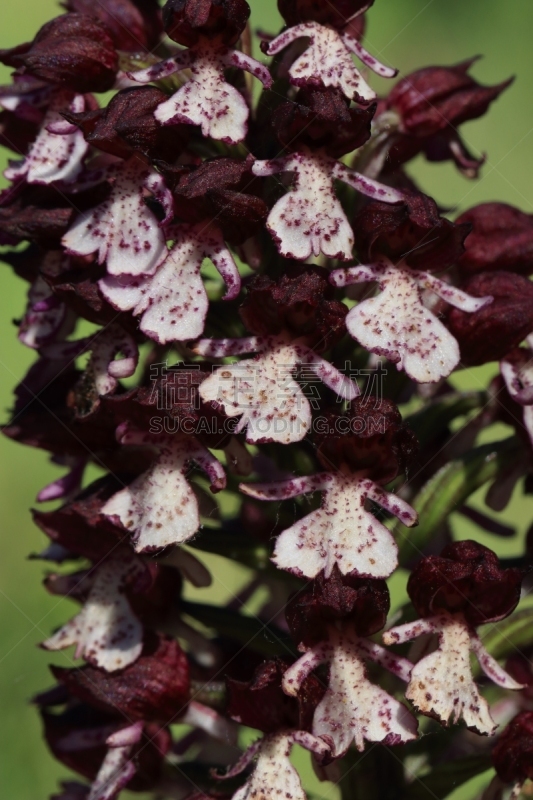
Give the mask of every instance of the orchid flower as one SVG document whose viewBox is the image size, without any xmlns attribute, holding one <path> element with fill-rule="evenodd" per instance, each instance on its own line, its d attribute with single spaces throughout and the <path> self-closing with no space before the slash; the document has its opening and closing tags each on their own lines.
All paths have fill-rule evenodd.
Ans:
<svg viewBox="0 0 533 800">
<path fill-rule="evenodd" d="M 144 566 L 132 555 L 121 555 L 117 554 L 106 560 L 96 568 L 88 596 L 81 611 L 41 645 L 44 649 L 52 651 L 61 650 L 76 645 L 75 658 L 83 657 L 90 663 L 109 672 L 121 669 L 134 662 L 141 653 L 143 630 L 142 624 L 135 615 L 125 594 L 125 586 L 144 571 Z"/>
<path fill-rule="evenodd" d="M 329 747 L 324 741 L 304 731 L 283 730 L 259 740 L 250 746 L 236 764 L 222 776 L 218 775 L 219 780 L 231 778 L 242 772 L 257 755 L 257 761 L 252 775 L 233 796 L 231 800 L 253 800 L 258 797 L 267 800 L 275 800 L 280 796 L 290 796 L 291 800 L 307 800 L 299 775 L 289 758 L 293 745 L 298 744 L 313 753 L 320 759 L 328 755 Z"/>
<path fill-rule="evenodd" d="M 172 197 L 160 174 L 138 157 L 134 156 L 124 163 L 111 165 L 98 173 L 98 180 L 110 179 L 114 182 L 110 196 L 101 204 L 79 215 L 61 241 L 68 252 L 80 255 L 96 254 L 99 263 L 106 262 L 107 270 L 110 275 L 153 275 L 167 253 L 165 236 L 160 223 L 144 201 L 144 191 L 149 191 L 164 209 L 167 221 L 172 215 Z"/>
<path fill-rule="evenodd" d="M 397 74 L 397 70 L 384 65 L 368 53 L 362 45 L 347 31 L 341 33 L 331 26 L 322 25 L 316 22 L 306 22 L 294 26 L 283 32 L 269 43 L 267 51 L 268 55 L 275 55 L 290 44 L 302 38 L 309 38 L 309 45 L 290 67 L 289 72 L 291 83 L 298 86 L 322 84 L 326 87 L 338 88 L 348 99 L 363 103 L 367 103 L 375 99 L 376 95 L 364 80 L 354 65 L 352 58 L 352 52 L 368 67 L 381 77 L 392 78 Z"/>
<path fill-rule="evenodd" d="M 413 667 L 406 692 L 406 696 L 420 712 L 436 717 L 445 725 L 456 723 L 462 718 L 468 727 L 486 735 L 492 735 L 498 727 L 491 716 L 488 703 L 481 695 L 474 680 L 470 664 L 470 652 L 474 653 L 483 672 L 493 683 L 504 688 L 516 690 L 524 687 L 508 674 L 487 651 L 473 628 L 461 614 L 441 614 L 392 628 L 384 633 L 383 640 L 388 645 L 406 642 L 425 634 L 436 634 L 439 638 L 439 646 L 435 651 L 424 657 Z"/>
<path fill-rule="evenodd" d="M 303 439 L 311 424 L 311 405 L 292 375 L 299 365 L 305 364 L 330 388 L 344 399 L 352 399 L 359 394 L 358 386 L 305 345 L 289 341 L 283 336 L 237 338 L 215 341 L 207 338 L 198 342 L 194 349 L 198 354 L 219 357 L 257 351 L 259 355 L 234 364 L 220 367 L 201 384 L 199 391 L 203 402 L 221 402 L 228 417 L 242 416 L 234 431 L 247 430 L 247 442 L 278 441 L 286 444 Z"/>
<path fill-rule="evenodd" d="M 321 252 L 329 258 L 347 260 L 351 258 L 354 239 L 352 230 L 334 189 L 334 179 L 345 182 L 364 195 L 390 203 L 400 202 L 403 196 L 400 192 L 357 173 L 340 162 L 318 151 L 314 152 L 303 146 L 301 151 L 267 161 L 256 161 L 251 169 L 255 175 L 264 177 L 280 173 L 290 172 L 295 173 L 295 187 L 276 202 L 267 219 L 267 227 L 283 257 L 305 260 L 312 255 L 318 256 Z"/>
<path fill-rule="evenodd" d="M 179 435 L 165 437 L 137 431 L 127 426 L 116 431 L 121 444 L 144 445 L 158 450 L 158 456 L 153 465 L 130 484 L 110 498 L 102 508 L 102 513 L 111 519 L 115 518 L 132 533 L 136 552 L 149 551 L 184 542 L 191 538 L 200 526 L 198 503 L 193 490 L 185 477 L 189 463 L 192 459 L 199 464 L 211 480 L 211 491 L 219 491 L 225 487 L 226 481 L 224 469 L 218 460 L 193 436 Z"/>
<path fill-rule="evenodd" d="M 224 70 L 233 67 L 244 70 L 260 80 L 266 88 L 270 88 L 272 80 L 268 69 L 259 62 L 243 53 L 202 37 L 197 45 L 178 53 L 173 57 L 143 70 L 128 73 L 129 77 L 138 82 L 145 83 L 161 80 L 185 69 L 191 69 L 191 78 L 176 92 L 156 109 L 155 118 L 164 125 L 183 123 L 201 126 L 202 135 L 231 144 L 241 142 L 246 136 L 249 110 L 244 98 L 238 90 L 224 79 Z"/>
<path fill-rule="evenodd" d="M 350 626 L 340 628 L 329 627 L 327 640 L 305 649 L 304 654 L 285 672 L 282 685 L 286 694 L 295 696 L 307 676 L 323 662 L 330 664 L 328 687 L 324 696 L 316 708 L 313 721 L 313 734 L 329 742 L 333 757 L 344 755 L 353 740 L 358 751 L 364 750 L 366 740 L 391 745 L 416 739 L 417 722 L 404 706 L 385 691 L 368 680 L 365 663 L 367 659 L 376 662 L 402 679 L 408 682 L 412 664 L 405 659 L 395 656 L 368 639 L 357 636 Z"/>
<path fill-rule="evenodd" d="M 23 161 L 17 164 L 12 164 L 3 174 L 9 180 L 15 180 L 25 177 L 29 184 L 48 184 L 59 181 L 72 184 L 77 178 L 83 167 L 83 161 L 89 146 L 79 128 L 67 122 L 60 113 L 67 110 L 76 113 L 84 111 L 86 106 L 85 96 L 79 94 L 73 96 L 71 92 L 57 92 L 53 96 L 42 123 L 38 136 L 31 146 L 27 155 Z"/>
<path fill-rule="evenodd" d="M 328 578 L 336 563 L 343 575 L 351 572 L 374 578 L 388 577 L 397 566 L 397 546 L 391 533 L 365 506 L 368 500 L 376 503 L 410 527 L 417 523 L 417 513 L 405 501 L 357 473 L 340 471 L 333 473 L 324 473 L 266 484 L 240 484 L 241 491 L 252 498 L 263 500 L 284 500 L 306 493 L 320 491 L 324 493 L 321 507 L 307 515 L 279 535 L 272 560 L 280 568 L 308 578 L 315 578 L 322 569 Z"/>
<path fill-rule="evenodd" d="M 169 236 L 174 239 L 174 245 L 157 268 L 154 275 L 133 277 L 108 275 L 99 282 L 100 289 L 108 301 L 116 308 L 123 311 L 130 310 L 137 316 L 141 316 L 140 328 L 146 335 L 162 344 L 173 341 L 184 341 L 196 338 L 203 333 L 205 320 L 208 309 L 208 297 L 199 273 L 204 259 L 209 258 L 221 274 L 228 288 L 224 300 L 234 299 L 240 292 L 240 276 L 232 255 L 225 244 L 220 229 L 214 225 L 201 223 L 196 225 L 182 225 L 169 229 Z"/>
<path fill-rule="evenodd" d="M 339 287 L 370 281 L 377 281 L 381 291 L 377 296 L 363 300 L 350 311 L 346 319 L 346 325 L 350 334 L 368 350 L 376 354 L 385 356 L 418 383 L 435 382 L 451 373 L 460 361 L 459 347 L 454 337 L 423 301 L 422 290 L 427 288 L 449 304 L 468 312 L 473 312 L 493 302 L 491 296 L 479 298 L 473 297 L 426 272 L 416 271 L 402 265 L 394 266 L 385 258 L 381 263 L 335 270 L 330 275 L 331 284 Z"/>
</svg>

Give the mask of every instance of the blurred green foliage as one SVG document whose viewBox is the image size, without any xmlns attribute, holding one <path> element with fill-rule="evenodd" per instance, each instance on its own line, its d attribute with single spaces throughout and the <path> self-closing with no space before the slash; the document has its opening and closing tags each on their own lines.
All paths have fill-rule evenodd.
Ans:
<svg viewBox="0 0 533 800">
<path fill-rule="evenodd" d="M 533 28 L 533 3 L 527 0 L 378 0 L 369 14 L 366 45 L 372 54 L 400 69 L 400 75 L 430 64 L 451 64 L 480 53 L 484 55 L 471 72 L 483 83 L 498 83 L 512 74 L 518 78 L 484 118 L 461 127 L 464 138 L 472 152 L 489 154 L 480 180 L 468 183 L 450 164 L 428 165 L 420 158 L 409 169 L 422 188 L 446 208 L 459 211 L 486 200 L 503 200 L 533 212 L 533 123 L 530 94 L 533 77 L 533 62 L 530 39 Z M 36 800 L 47 797 L 56 787 L 59 778 L 69 773 L 49 756 L 41 739 L 38 718 L 27 702 L 36 691 L 52 684 L 46 668 L 51 656 L 37 649 L 37 643 L 74 613 L 71 602 L 49 596 L 42 587 L 43 562 L 27 562 L 27 555 L 43 548 L 44 538 L 33 525 L 28 511 L 39 489 L 58 474 L 58 469 L 50 465 L 46 454 L 2 439 L 0 443 L 1 518 L 4 548 L 0 564 L 0 755 L 0 796 L 15 800 Z M 25 303 L 25 285 L 3 266 L 0 321 L 2 349 L 0 356 L 0 404 L 4 420 L 11 403 L 12 390 L 33 361 L 33 354 L 17 342 L 12 320 L 21 317 Z M 32 38 L 41 25 L 60 11 L 55 0 L 19 0 L 18 4 L 4 3 L 0 12 L 1 46 L 6 48 Z M 212 596 L 221 600 L 236 591 L 247 576 L 224 560 L 213 557 L 215 583 Z M 252 26 L 277 32 L 281 23 L 273 0 L 252 0 Z M 504 517 L 523 533 L 532 518 L 533 502 L 516 497 Z M 487 370 L 468 370 L 458 375 L 459 384 L 477 390 L 485 386 Z M 460 539 L 479 532 L 463 521 L 453 524 Z M 315 796 L 334 798 L 337 791 L 313 781 Z M 453 795 L 453 800 L 466 800 L 474 795 L 472 785 L 466 784 Z M 70 654 L 54 654 L 54 661 L 68 667 L 71 662 Z M 520 547 L 516 540 L 506 545 L 508 554 L 518 554 Z M 399 572 L 393 579 L 398 594 L 404 577 Z M 377 80 L 375 87 L 386 92 L 385 82 Z M 8 80 L 9 71 L 2 68 L 2 83 Z M 2 169 L 8 154 L 3 152 Z M 501 553 L 501 539 L 495 544 Z"/>
</svg>

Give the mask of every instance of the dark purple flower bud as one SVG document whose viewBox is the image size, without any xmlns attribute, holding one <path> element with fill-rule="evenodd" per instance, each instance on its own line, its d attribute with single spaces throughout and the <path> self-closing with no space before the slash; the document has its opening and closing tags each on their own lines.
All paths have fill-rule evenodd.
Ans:
<svg viewBox="0 0 533 800">
<path fill-rule="evenodd" d="M 418 613 L 425 617 L 444 612 L 463 614 L 469 624 L 474 626 L 503 619 L 515 609 L 519 601 L 523 571 L 517 568 L 501 569 L 496 553 L 471 539 L 454 543 L 444 548 L 440 556 L 426 556 L 419 561 L 410 576 L 407 587 L 409 595 Z"/>
<path fill-rule="evenodd" d="M 280 13 L 290 27 L 302 22 L 315 21 L 324 25 L 330 25 L 338 29 L 342 29 L 355 17 L 359 17 L 373 5 L 374 0 L 338 0 L 334 3 L 326 2 L 319 0 L 278 0 L 278 8 Z"/>
<path fill-rule="evenodd" d="M 322 417 L 323 423 L 320 430 L 315 433 L 314 440 L 318 446 L 317 455 L 322 465 L 327 469 L 347 467 L 354 472 L 364 472 L 365 476 L 380 483 L 387 483 L 394 479 L 400 472 L 404 472 L 418 452 L 418 442 L 413 432 L 403 423 L 400 413 L 394 403 L 384 398 L 379 398 L 365 394 L 351 402 L 347 411 L 343 414 L 327 413 Z"/>
<path fill-rule="evenodd" d="M 300 90 L 295 101 L 281 103 L 276 109 L 272 117 L 272 124 L 280 143 L 288 150 L 297 150 L 304 146 L 314 149 L 324 149 L 328 155 L 337 158 L 362 146 L 370 137 L 370 127 L 376 108 L 376 103 L 364 108 L 350 108 L 350 103 L 341 92 L 333 88 L 306 87 Z"/>
<path fill-rule="evenodd" d="M 338 621 L 344 620 L 354 625 L 357 635 L 364 637 L 374 634 L 384 626 L 390 606 L 389 590 L 385 581 L 359 578 L 352 574 L 342 575 L 336 563 L 328 579 L 322 571 L 318 577 L 290 599 L 286 609 L 286 618 L 293 637 L 296 643 L 308 647 L 319 641 L 328 639 L 327 627 Z"/>
<path fill-rule="evenodd" d="M 210 39 L 217 39 L 225 45 L 233 45 L 239 38 L 245 27 L 250 14 L 250 8 L 246 0 L 167 0 L 162 12 L 165 31 L 170 38 L 178 43 L 188 47 L 194 46 L 203 37 Z"/>
<path fill-rule="evenodd" d="M 234 244 L 240 244 L 254 234 L 268 214 L 268 208 L 262 199 L 254 194 L 254 189 L 261 190 L 260 182 L 255 179 L 251 171 L 253 159 L 249 157 L 243 161 L 230 158 L 216 158 L 204 161 L 200 166 L 181 176 L 174 190 L 176 216 L 185 221 L 192 223 L 203 221 L 211 221 L 223 231 L 225 239 Z"/>
<path fill-rule="evenodd" d="M 386 165 L 387 171 L 393 170 L 424 150 L 429 161 L 454 160 L 461 171 L 468 177 L 475 177 L 485 158 L 477 159 L 468 152 L 456 129 L 462 123 L 482 116 L 494 100 L 509 86 L 513 78 L 493 87 L 482 86 L 468 75 L 469 68 L 477 59 L 473 58 L 451 67 L 430 67 L 416 71 L 399 81 L 379 108 L 378 113 L 393 110 L 399 115 L 399 128 L 390 148 Z"/>
<path fill-rule="evenodd" d="M 158 43 L 162 33 L 161 12 L 157 0 L 100 0 L 96 3 L 91 0 L 66 0 L 64 7 L 71 12 L 77 12 L 91 16 L 104 24 L 118 50 L 134 52 L 152 51 Z"/>
<path fill-rule="evenodd" d="M 110 714 L 121 714 L 130 722 L 141 720 L 170 724 L 185 711 L 190 695 L 189 663 L 177 641 L 161 635 L 151 635 L 145 645 L 139 658 L 132 664 L 124 669 L 111 673 L 90 665 L 75 669 L 69 669 L 52 666 L 51 671 L 55 678 L 66 687 L 71 695 L 86 703 Z"/>
<path fill-rule="evenodd" d="M 518 345 L 533 329 L 533 283 L 523 276 L 508 272 L 495 271 L 474 275 L 460 287 L 474 297 L 493 296 L 494 302 L 470 314 L 453 307 L 448 313 L 447 320 L 449 329 L 459 343 L 462 362 L 469 366 L 475 366 L 503 358 L 510 350 Z"/>
<path fill-rule="evenodd" d="M 183 146 L 183 139 L 177 133 L 175 127 L 162 126 L 154 117 L 154 111 L 167 97 L 162 91 L 152 86 L 126 88 L 115 95 L 106 108 L 82 113 L 65 113 L 64 116 L 79 127 L 83 132 L 86 140 L 99 149 L 121 158 L 127 159 L 137 151 L 150 158 L 171 162 L 175 160 Z"/>
<path fill-rule="evenodd" d="M 495 202 L 482 204 L 469 209 L 457 219 L 456 223 L 470 223 L 472 229 L 465 242 L 466 251 L 458 263 L 459 269 L 467 275 L 484 271 L 501 270 L 513 272 L 529 276 L 533 271 L 533 217 L 508 204 Z"/>
<path fill-rule="evenodd" d="M 356 247 L 362 263 L 374 261 L 383 254 L 395 263 L 402 260 L 411 268 L 437 271 L 445 269 L 455 263 L 465 251 L 464 241 L 470 230 L 470 226 L 466 221 L 462 224 L 454 223 L 440 215 L 435 201 L 430 197 L 419 192 L 404 190 L 405 202 L 394 205 L 377 201 L 371 201 L 365 205 L 355 218 L 353 226 Z"/>
<path fill-rule="evenodd" d="M 112 88 L 118 68 L 118 59 L 113 42 L 104 26 L 87 15 L 81 14 L 68 14 L 58 17 L 43 26 L 39 31 L 32 42 L 7 51 L 0 51 L 0 61 L 15 68 L 24 67 L 30 73 L 42 79 L 80 93 L 91 92 L 103 92 Z"/>
<path fill-rule="evenodd" d="M 483 115 L 491 104 L 510 83 L 512 79 L 492 87 L 484 87 L 468 75 L 468 71 L 477 58 L 472 58 L 451 67 L 428 67 L 417 71 L 400 80 L 392 90 L 385 101 L 387 109 L 395 110 L 400 115 L 400 132 L 420 138 L 425 138 L 445 130 L 450 125 L 455 126 Z"/>
<path fill-rule="evenodd" d="M 328 349 L 340 340 L 345 333 L 345 318 L 348 310 L 343 303 L 334 299 L 334 291 L 329 283 L 327 270 L 314 266 L 295 264 L 290 264 L 284 275 L 275 282 L 266 275 L 257 276 L 248 286 L 248 293 L 240 310 L 240 314 L 247 328 L 253 333 L 260 336 L 275 335 L 285 332 L 290 334 L 293 339 L 304 337 L 309 345 L 318 352 Z"/>
<path fill-rule="evenodd" d="M 229 695 L 227 714 L 241 724 L 261 730 L 266 733 L 274 732 L 282 728 L 296 728 L 300 730 L 310 730 L 314 711 L 323 696 L 325 689 L 314 675 L 309 676 L 303 683 L 297 697 L 290 697 L 283 692 L 281 685 L 282 678 L 290 663 L 278 658 L 263 662 L 257 668 L 251 681 L 242 681 L 226 678 Z"/>
<path fill-rule="evenodd" d="M 506 783 L 521 783 L 528 779 L 533 779 L 533 711 L 524 711 L 515 716 L 503 731 L 492 751 L 492 761 L 499 778 Z"/>
</svg>

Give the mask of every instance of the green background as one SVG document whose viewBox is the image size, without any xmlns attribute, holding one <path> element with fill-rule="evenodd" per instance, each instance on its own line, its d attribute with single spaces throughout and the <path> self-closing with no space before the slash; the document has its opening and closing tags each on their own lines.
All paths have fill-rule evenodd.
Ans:
<svg viewBox="0 0 533 800">
<path fill-rule="evenodd" d="M 485 56 L 471 70 L 482 83 L 498 83 L 513 74 L 518 78 L 484 118 L 461 128 L 466 143 L 474 153 L 487 152 L 487 161 L 477 182 L 465 181 L 450 164 L 428 165 L 419 159 L 410 170 L 425 191 L 446 207 L 462 210 L 485 200 L 504 200 L 531 213 L 533 202 L 533 115 L 531 111 L 533 3 L 529 0 L 391 0 L 378 0 L 369 14 L 365 44 L 372 54 L 399 68 L 401 76 L 429 64 L 450 64 L 477 54 Z M 36 800 L 47 797 L 57 786 L 58 778 L 67 776 L 67 770 L 51 759 L 41 739 L 37 715 L 27 703 L 32 694 L 52 684 L 47 668 L 50 657 L 36 645 L 73 614 L 74 606 L 67 600 L 49 596 L 42 587 L 43 562 L 26 561 L 28 554 L 42 549 L 46 538 L 32 525 L 28 511 L 39 489 L 59 474 L 43 452 L 14 444 L 4 438 L 0 439 L 1 520 L 3 545 L 0 558 L 0 796 L 14 800 Z M 17 342 L 12 320 L 23 315 L 26 286 L 4 267 L 0 297 L 0 404 L 4 420 L 11 404 L 12 391 L 33 360 L 32 353 Z M 32 38 L 41 25 L 59 12 L 54 0 L 20 0 L 2 3 L 0 18 L 1 46 L 6 48 Z M 252 25 L 277 32 L 280 19 L 273 0 L 252 1 Z M 220 559 L 213 590 L 219 599 L 230 596 L 244 577 Z M 515 499 L 511 509 L 514 522 L 523 533 L 533 515 L 531 502 Z M 486 372 L 472 370 L 462 373 L 461 380 L 476 389 L 485 383 Z M 473 794 L 468 785 L 457 792 L 453 800 L 466 800 Z M 54 654 L 53 662 L 71 665 L 70 654 Z M 312 789 L 328 798 L 336 795 L 315 783 Z M 458 534 L 463 538 L 469 533 L 463 522 Z M 8 80 L 9 71 L 2 68 L 2 83 Z M 376 81 L 375 88 L 383 88 L 384 81 Z"/>
</svg>

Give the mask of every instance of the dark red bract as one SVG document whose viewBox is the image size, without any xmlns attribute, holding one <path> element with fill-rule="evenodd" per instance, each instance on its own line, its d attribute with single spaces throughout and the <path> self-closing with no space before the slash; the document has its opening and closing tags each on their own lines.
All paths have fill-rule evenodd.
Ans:
<svg viewBox="0 0 533 800">
<path fill-rule="evenodd" d="M 418 451 L 418 443 L 415 435 L 402 421 L 401 415 L 396 406 L 387 399 L 365 394 L 351 402 L 346 412 L 341 414 L 331 412 L 323 415 L 324 422 L 323 429 L 317 429 L 314 439 L 318 446 L 317 455 L 324 468 L 348 468 L 356 472 L 361 472 L 374 481 L 386 483 L 394 479 L 398 473 L 406 470 Z"/>
<path fill-rule="evenodd" d="M 113 40 L 117 49 L 127 51 L 142 53 L 146 50 L 152 51 L 159 41 L 162 31 L 161 13 L 158 0 L 100 0 L 96 3 L 91 0 L 67 0 L 64 4 L 68 11 L 84 13 L 96 18 L 105 25 Z"/>
<path fill-rule="evenodd" d="M 285 727 L 294 727 L 300 730 L 308 730 L 311 726 L 314 709 L 324 693 L 324 688 L 315 676 L 308 676 L 296 698 L 287 696 L 281 689 L 281 680 L 290 663 L 280 658 L 265 661 L 256 669 L 253 678 L 249 681 L 239 681 L 227 677 L 227 684 L 229 696 L 227 712 L 231 718 L 245 725 L 270 733 Z"/>
<path fill-rule="evenodd" d="M 322 0 L 278 0 L 278 10 L 290 27 L 301 22 L 314 21 L 340 29 L 344 28 L 350 20 L 362 14 L 373 5 L 374 0 L 337 0 L 337 2 L 322 2 Z"/>
<path fill-rule="evenodd" d="M 440 215 L 435 201 L 430 197 L 421 193 L 403 189 L 406 202 L 393 205 L 375 201 L 371 201 L 365 205 L 354 219 L 354 230 L 356 247 L 362 263 L 374 261 L 381 255 L 385 255 L 395 263 L 403 261 L 412 268 L 437 271 L 445 269 L 458 261 L 465 249 L 464 242 L 470 231 L 469 223 L 454 223 Z"/>
<path fill-rule="evenodd" d="M 330 88 L 309 87 L 300 90 L 294 101 L 280 103 L 272 116 L 272 124 L 280 144 L 288 150 L 297 150 L 304 146 L 312 148 L 322 148 L 332 157 L 337 158 L 361 146 L 370 138 L 371 124 L 376 108 L 376 103 L 364 108 L 350 108 L 349 101 L 337 90 Z"/>
<path fill-rule="evenodd" d="M 140 720 L 159 722 L 166 725 L 174 722 L 185 712 L 190 696 L 189 663 L 186 656 L 176 641 L 167 637 L 152 635 L 145 644 L 142 654 L 133 664 L 122 670 L 112 673 L 87 665 L 78 669 L 51 668 L 54 677 L 68 689 L 69 693 L 82 701 L 111 714 L 122 714 L 128 723 Z"/>
</svg>

